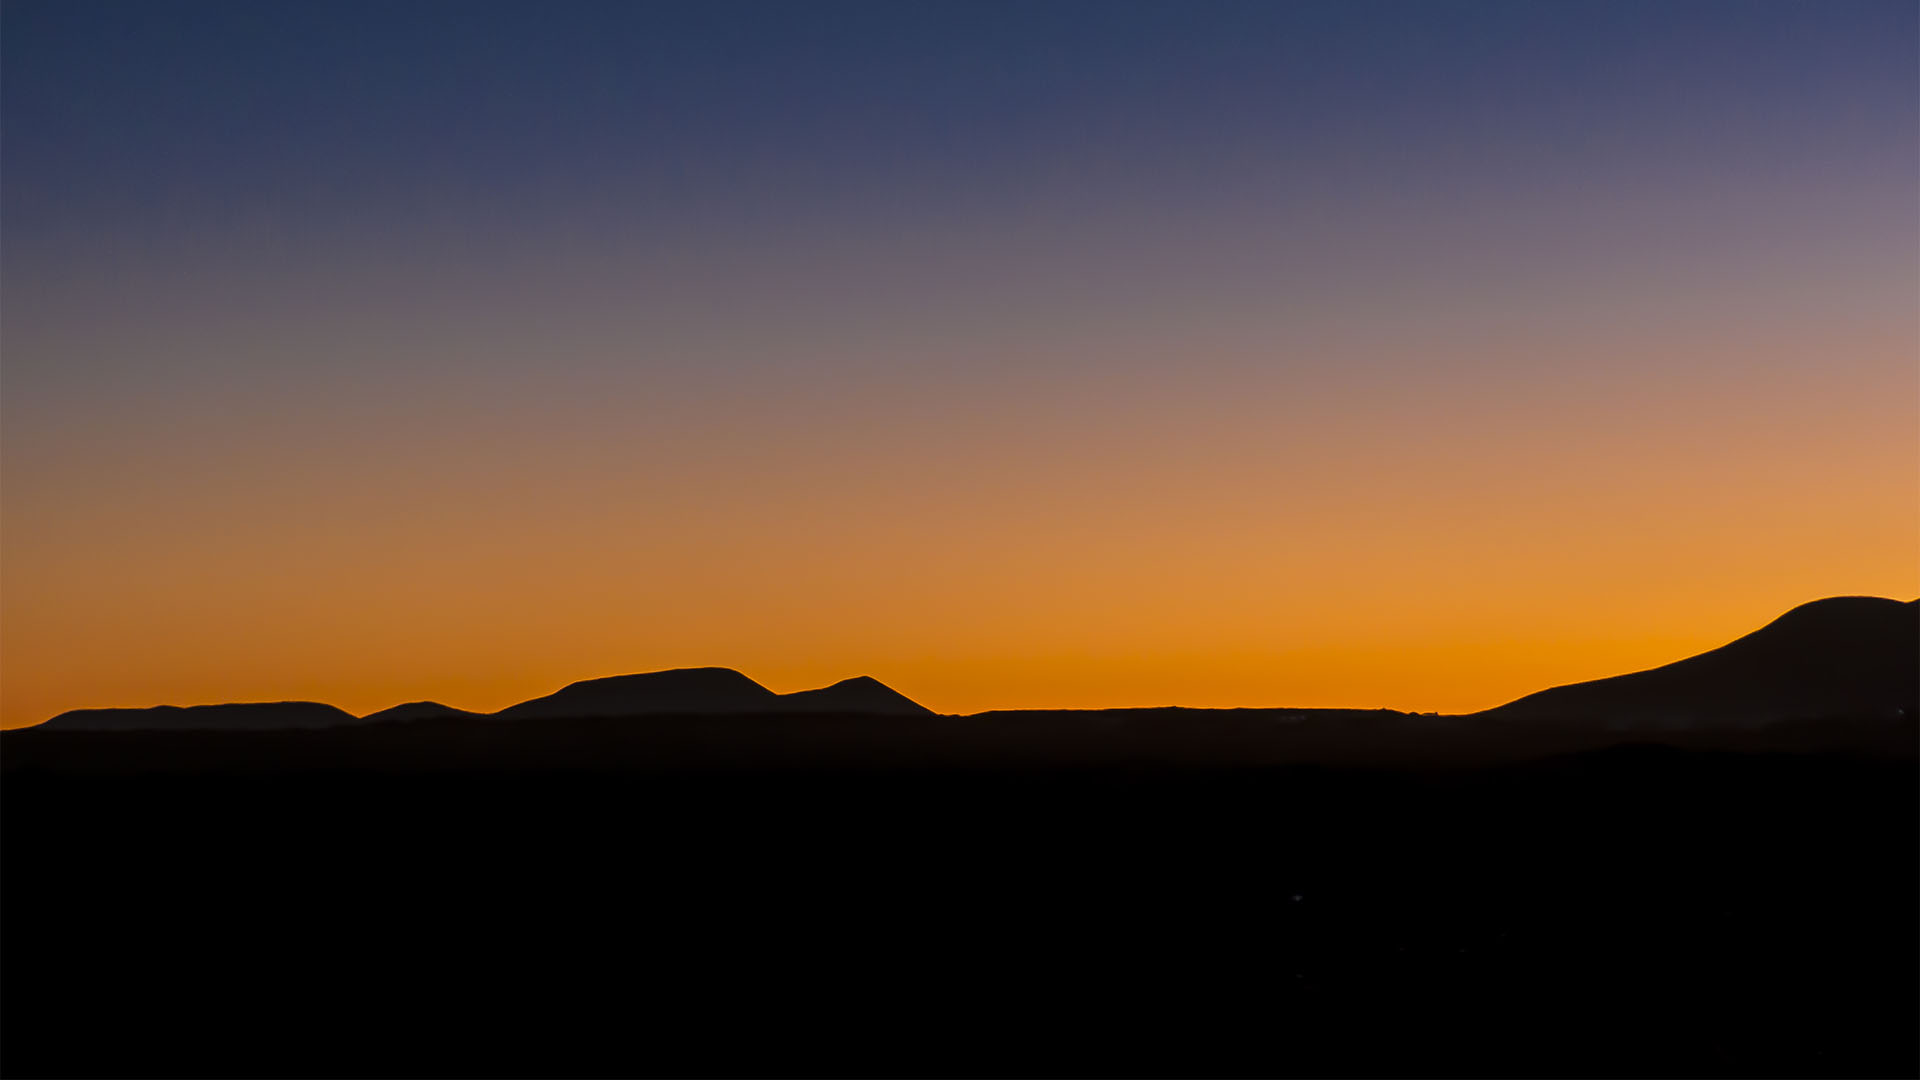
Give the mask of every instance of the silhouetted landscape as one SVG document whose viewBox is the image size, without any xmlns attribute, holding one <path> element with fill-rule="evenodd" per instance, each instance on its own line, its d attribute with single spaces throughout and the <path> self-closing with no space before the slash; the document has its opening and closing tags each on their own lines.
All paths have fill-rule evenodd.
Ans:
<svg viewBox="0 0 1920 1080">
<path fill-rule="evenodd" d="M 1358 710 L 1144 709 L 936 716 L 869 677 L 782 696 L 727 668 L 690 669 L 585 681 L 487 716 L 420 701 L 358 718 L 313 702 L 80 712 L 4 736 L 8 1075 L 1100 1074 L 1904 1076 L 1920 1065 L 1920 837 L 1915 725 L 1920 623 L 1914 602 L 1839 597 L 1806 605 L 1730 645 L 1656 670 L 1545 691 L 1469 717 Z"/>
<path fill-rule="evenodd" d="M 1912 437 L 1920 418 L 1920 5 L 1911 0 L 1037 0 L 327 0 L 0 0 L 0 1077 L 1920 1077 L 1920 513 Z"/>
</svg>

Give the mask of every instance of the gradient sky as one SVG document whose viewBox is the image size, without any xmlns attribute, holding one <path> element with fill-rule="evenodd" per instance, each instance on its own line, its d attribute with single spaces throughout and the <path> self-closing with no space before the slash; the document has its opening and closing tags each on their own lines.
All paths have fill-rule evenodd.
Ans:
<svg viewBox="0 0 1920 1080">
<path fill-rule="evenodd" d="M 688 665 L 731 665 L 783 692 L 867 672 L 938 710 L 1168 704 L 1482 709 L 1544 686 L 1650 666 L 1719 644 L 1817 596 L 1920 592 L 1920 11 L 1912 2 L 1128 3 L 105 3 L 8 0 L 0 51 L 0 724 L 18 727 L 75 707 L 315 698 L 361 713 L 415 698 L 492 710 L 581 678 Z"/>
</svg>

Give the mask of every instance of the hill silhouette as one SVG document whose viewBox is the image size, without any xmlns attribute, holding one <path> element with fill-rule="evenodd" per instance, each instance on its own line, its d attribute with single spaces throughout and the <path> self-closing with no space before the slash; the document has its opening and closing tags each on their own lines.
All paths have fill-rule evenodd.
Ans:
<svg viewBox="0 0 1920 1080">
<path fill-rule="evenodd" d="M 573 719 L 639 716 L 830 714 L 853 716 L 936 715 L 924 707 L 869 676 L 857 676 L 826 687 L 780 695 L 733 669 L 711 667 L 656 671 L 575 682 L 552 694 L 522 702 L 492 714 L 463 710 L 432 701 L 408 702 L 358 717 L 330 705 L 308 702 L 245 703 L 117 709 L 73 710 L 26 731 L 155 731 L 286 730 L 431 721 Z"/>
<path fill-rule="evenodd" d="M 39 726 L 43 730 L 74 731 L 104 731 L 165 729 L 196 731 L 271 730 L 319 728 L 362 723 L 362 719 L 333 706 L 321 703 L 293 701 L 285 702 L 215 704 L 184 707 L 163 705 L 149 708 L 87 709 L 68 711 Z"/>
<path fill-rule="evenodd" d="M 1920 1076 L 1916 726 L 1903 709 L 1920 674 L 1913 603 L 1845 597 L 1806 605 L 1725 647 L 1654 670 L 1535 694 L 1487 714 L 1442 717 L 1373 710 L 1159 708 L 932 715 L 866 676 L 783 696 L 728 668 L 687 669 L 582 681 L 489 718 L 415 701 L 360 718 L 312 703 L 87 712 L 0 737 L 0 857 L 4 857 L 5 1076 L 267 1075 L 366 1071 L 444 1075 L 909 1075 L 933 1072 L 1085 1075 Z M 336 986 L 365 998 L 342 1023 Z M 207 730 L 269 720 L 302 730 Z"/>
<path fill-rule="evenodd" d="M 1694 732 L 1770 730 L 1830 717 L 1858 721 L 1909 720 L 1920 713 L 1920 603 L 1868 597 L 1834 597 L 1806 603 L 1728 645 L 1654 669 L 1544 690 L 1484 712 L 1457 717 L 1425 717 L 1386 710 L 1209 710 L 1161 709 L 1001 711 L 965 718 L 1005 730 L 1053 726 L 1069 744 L 1111 742 L 1122 737 L 1111 725 L 1249 730 L 1246 737 L 1265 741 L 1268 732 L 1337 727 L 1344 737 L 1435 736 L 1484 738 L 1545 727 L 1616 732 Z M 819 688 L 780 695 L 734 669 L 703 666 L 583 680 L 494 713 L 476 713 L 429 701 L 409 702 L 357 718 L 328 704 L 290 702 L 77 710 L 60 715 L 38 728 L 51 731 L 164 730 L 197 731 L 297 729 L 489 719 L 507 721 L 703 716 L 846 718 L 938 715 L 867 675 Z"/>
<path fill-rule="evenodd" d="M 713 667 L 668 670 L 579 681 L 554 693 L 511 706 L 492 715 L 499 719 L 572 718 L 658 714 L 744 714 L 769 711 L 780 696 L 736 670 Z"/>
<path fill-rule="evenodd" d="M 780 695 L 733 669 L 710 667 L 660 671 L 576 682 L 553 694 L 518 704 L 491 715 L 501 720 L 550 719 L 656 715 L 759 715 L 785 713 L 830 713 L 860 715 L 933 715 L 928 710 L 869 676 L 858 676 L 823 688 Z"/>
<path fill-rule="evenodd" d="M 1751 728 L 1825 716 L 1914 717 L 1920 679 L 1920 601 L 1901 602 L 1877 597 L 1833 597 L 1800 605 L 1758 630 L 1717 649 L 1650 670 L 1543 690 L 1477 715 L 1491 720 L 1603 725 L 1610 730 L 1695 730 L 1713 728 Z"/>
<path fill-rule="evenodd" d="M 782 712 L 882 715 L 935 715 L 933 712 L 869 676 L 857 676 L 826 687 L 779 696 L 779 707 Z"/>
<path fill-rule="evenodd" d="M 379 723 L 460 718 L 483 718 L 486 714 L 463 710 L 432 701 L 417 701 L 398 705 L 360 717 L 362 723 Z"/>
</svg>

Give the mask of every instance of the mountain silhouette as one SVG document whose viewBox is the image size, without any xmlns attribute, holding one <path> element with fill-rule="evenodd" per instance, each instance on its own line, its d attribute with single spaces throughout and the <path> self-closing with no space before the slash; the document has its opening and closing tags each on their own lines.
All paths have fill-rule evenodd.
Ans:
<svg viewBox="0 0 1920 1080">
<path fill-rule="evenodd" d="M 464 717 L 479 718 L 487 714 L 462 710 L 431 701 L 418 701 L 398 705 L 360 717 L 362 723 L 400 722 L 420 720 Z"/>
<path fill-rule="evenodd" d="M 1543 690 L 1478 715 L 1497 720 L 1603 724 L 1615 730 L 1681 730 L 1704 727 L 1756 727 L 1798 719 L 1845 716 L 1870 717 L 1914 716 L 1920 685 L 1920 601 L 1901 602 L 1885 598 L 1849 596 L 1824 599 L 1798 606 L 1766 626 L 1717 649 L 1650 670 Z"/>
<path fill-rule="evenodd" d="M 523 702 L 493 714 L 496 719 L 571 718 L 657 714 L 743 714 L 776 711 L 779 695 L 739 672 L 725 667 L 674 669 L 575 682 L 550 695 Z"/>
<path fill-rule="evenodd" d="M 734 669 L 711 667 L 659 671 L 576 682 L 553 694 L 518 704 L 491 715 L 502 720 L 657 715 L 739 715 L 793 713 L 830 713 L 866 715 L 933 715 L 928 710 L 869 676 L 856 677 L 825 687 L 781 696 Z"/>
<path fill-rule="evenodd" d="M 779 695 L 779 712 L 885 715 L 937 715 L 933 712 L 869 676 L 857 676 L 823 688 Z"/>
<path fill-rule="evenodd" d="M 274 730 L 457 719 L 521 720 L 661 715 L 770 715 L 775 714 L 934 715 L 931 711 L 869 676 L 850 678 L 827 687 L 780 695 L 733 669 L 710 667 L 656 671 L 575 682 L 552 694 L 522 702 L 492 714 L 457 709 L 431 700 L 405 703 L 359 717 L 329 705 L 307 702 L 253 703 L 70 711 L 38 726 L 48 730 Z"/>
<path fill-rule="evenodd" d="M 1913 718 L 1920 707 L 1920 602 L 1852 596 L 1821 599 L 1796 607 L 1764 627 L 1715 650 L 1646 671 L 1548 689 L 1445 725 L 1473 729 L 1486 719 L 1498 730 L 1513 722 L 1620 731 L 1668 731 L 1773 728 L 1782 723 L 1841 717 L 1863 720 Z M 288 702 L 70 711 L 39 726 L 51 730 L 264 730 L 460 719 L 526 720 L 678 715 L 934 716 L 933 712 L 866 675 L 782 696 L 732 668 L 704 667 L 665 670 L 580 681 L 492 714 L 470 712 L 429 701 L 409 702 L 357 718 L 328 704 Z M 1367 717 L 1342 716 L 1340 730 L 1350 732 Z M 974 720 L 1025 716 L 1021 713 L 978 714 Z M 1144 710 L 1106 710 L 1115 717 Z"/>
<path fill-rule="evenodd" d="M 98 731 L 156 729 L 191 730 L 266 730 L 320 728 L 363 723 L 362 719 L 328 704 L 295 701 L 291 702 L 237 703 L 191 706 L 159 706 L 148 708 L 94 709 L 73 710 L 56 716 L 40 727 L 47 730 Z"/>
</svg>

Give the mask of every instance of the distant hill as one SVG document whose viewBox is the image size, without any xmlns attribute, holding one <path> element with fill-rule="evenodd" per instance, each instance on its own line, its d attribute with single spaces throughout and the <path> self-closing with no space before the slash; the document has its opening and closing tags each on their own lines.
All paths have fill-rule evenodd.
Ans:
<svg viewBox="0 0 1920 1080">
<path fill-rule="evenodd" d="M 1218 718 L 1216 725 L 1286 730 L 1298 725 L 1350 735 L 1362 729 L 1511 734 L 1519 727 L 1636 732 L 1760 729 L 1833 717 L 1859 721 L 1911 720 L 1920 710 L 1920 602 L 1868 597 L 1835 597 L 1800 605 L 1766 626 L 1720 648 L 1651 670 L 1549 689 L 1472 716 L 1429 719 L 1376 710 L 1241 710 L 1247 715 Z M 40 726 L 55 731 L 156 730 L 275 730 L 456 719 L 549 720 L 658 716 L 934 716 L 932 712 L 867 675 L 782 696 L 733 669 L 704 666 L 584 680 L 492 714 L 472 713 L 429 701 L 405 703 L 358 718 L 332 706 L 307 701 L 72 711 Z M 1176 710 L 1098 710 L 1104 723 L 1156 718 L 1193 727 L 1199 713 Z M 1040 713 L 993 713 L 970 719 L 1040 725 Z M 1051 724 L 1079 731 L 1096 713 L 1078 720 L 1061 713 Z M 1113 742 L 1122 736 L 1088 731 L 1074 739 Z"/>
<path fill-rule="evenodd" d="M 1901 602 L 1877 597 L 1834 597 L 1799 606 L 1760 629 L 1719 648 L 1651 670 L 1548 689 L 1477 715 L 1492 720 L 1556 723 L 1589 723 L 1615 730 L 1685 730 L 1707 727 L 1757 727 L 1806 718 L 1914 716 L 1920 692 L 1920 601 Z"/>
<path fill-rule="evenodd" d="M 858 676 L 823 688 L 780 695 L 735 670 L 715 667 L 670 670 L 589 680 L 569 685 L 554 694 L 524 702 L 491 715 L 501 720 L 657 715 L 731 715 L 832 713 L 862 715 L 933 715 L 930 711 L 869 676 Z"/>
<path fill-rule="evenodd" d="M 461 710 L 433 701 L 410 702 L 358 717 L 329 705 L 307 702 L 254 703 L 71 711 L 38 726 L 45 730 L 275 730 L 458 719 L 528 720 L 661 715 L 774 715 L 778 714 L 933 715 L 930 711 L 867 675 L 848 679 L 827 687 L 780 695 L 733 669 L 709 667 L 657 671 L 574 682 L 552 694 L 526 701 L 492 714 Z"/>
<path fill-rule="evenodd" d="M 778 696 L 780 712 L 884 715 L 936 715 L 931 711 L 869 676 L 858 676 L 821 688 Z"/>
<path fill-rule="evenodd" d="M 488 714 L 462 710 L 431 701 L 419 701 L 406 703 L 368 714 L 359 719 L 363 723 L 402 722 L 419 720 L 468 717 L 479 718 Z"/>
<path fill-rule="evenodd" d="M 748 714 L 778 711 L 779 695 L 733 669 L 713 667 L 666 670 L 575 682 L 550 695 L 523 702 L 493 714 L 497 719 L 572 718 L 658 714 Z"/>
<path fill-rule="evenodd" d="M 93 731 L 160 729 L 185 730 L 269 730 L 333 727 L 364 722 L 351 714 L 330 705 L 312 702 L 223 703 L 188 707 L 162 706 L 143 708 L 70 710 L 39 726 L 44 730 Z"/>
</svg>

